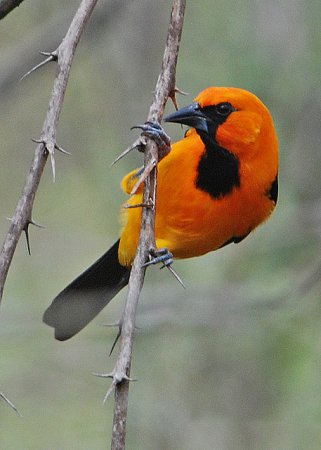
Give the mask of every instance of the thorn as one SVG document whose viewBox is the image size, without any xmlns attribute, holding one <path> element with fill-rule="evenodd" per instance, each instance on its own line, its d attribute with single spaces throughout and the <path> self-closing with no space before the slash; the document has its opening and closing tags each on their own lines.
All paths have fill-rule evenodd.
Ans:
<svg viewBox="0 0 321 450">
<path fill-rule="evenodd" d="M 154 207 L 154 201 L 153 203 L 152 199 L 149 199 L 149 203 L 145 203 L 133 204 L 134 205 L 127 204 L 123 205 L 124 210 L 125 209 L 128 209 L 142 207 L 153 209 Z"/>
<path fill-rule="evenodd" d="M 55 167 L 54 150 L 56 146 L 56 144 L 52 141 L 47 140 L 43 139 L 36 139 L 32 138 L 31 140 L 36 143 L 39 144 L 43 144 L 50 157 L 52 170 L 53 178 L 53 182 L 55 182 L 55 176 L 56 172 Z"/>
<path fill-rule="evenodd" d="M 56 144 L 55 145 L 55 149 L 56 149 L 62 153 L 67 155 L 72 156 L 72 153 L 69 152 Z"/>
<path fill-rule="evenodd" d="M 186 287 L 183 282 L 182 280 L 176 272 L 172 267 L 173 266 L 169 265 L 166 266 L 165 265 L 161 267 L 161 269 L 165 267 L 171 272 L 174 277 L 185 290 L 186 288 Z"/>
<path fill-rule="evenodd" d="M 72 156 L 71 155 L 73 154 L 71 153 L 59 146 L 55 143 L 54 146 L 54 148 L 64 154 Z M 42 144 L 47 148 L 46 140 L 41 139 L 37 139 L 31 138 L 32 142 L 39 144 Z"/>
<path fill-rule="evenodd" d="M 137 378 L 133 378 L 129 377 L 126 375 L 124 375 L 122 380 L 121 381 L 135 382 L 139 380 Z"/>
<path fill-rule="evenodd" d="M 127 381 L 132 382 L 139 381 L 135 378 L 128 377 L 125 373 L 115 373 L 115 371 L 114 371 L 110 373 L 97 373 L 93 372 L 92 375 L 102 378 L 111 378 L 114 380 L 115 384 L 118 384 L 122 382 L 123 381 Z"/>
<path fill-rule="evenodd" d="M 177 112 L 178 109 L 178 106 L 176 98 L 176 93 L 183 95 L 189 95 L 189 94 L 183 91 L 176 87 L 170 92 L 169 97 L 172 101 Z"/>
<path fill-rule="evenodd" d="M 120 325 L 119 323 L 118 332 L 115 338 L 110 351 L 109 353 L 109 357 L 111 356 L 114 349 L 121 335 L 121 323 Z"/>
<path fill-rule="evenodd" d="M 42 145 L 46 146 L 46 144 L 44 140 L 39 139 L 31 138 L 31 141 L 38 144 L 44 144 Z"/>
<path fill-rule="evenodd" d="M 25 234 L 27 246 L 29 256 L 31 256 L 30 240 L 29 237 L 29 228 L 30 222 L 28 222 L 24 228 L 23 229 L 23 230 Z"/>
<path fill-rule="evenodd" d="M 175 91 L 173 92 L 175 93 L 171 93 L 169 96 L 174 106 L 176 111 L 178 111 L 179 107 L 178 109 L 178 103 L 177 103 Z"/>
<path fill-rule="evenodd" d="M 56 173 L 54 153 L 55 149 L 63 153 L 64 154 L 70 155 L 72 154 L 59 146 L 52 140 L 48 139 L 36 139 L 32 138 L 31 140 L 35 143 L 39 144 L 43 144 L 45 148 L 49 155 L 51 163 L 53 178 L 53 182 L 55 182 L 55 179 Z"/>
<path fill-rule="evenodd" d="M 97 377 L 104 378 L 114 378 L 114 374 L 113 372 L 109 373 L 98 373 L 94 372 L 91 374 Z"/>
<path fill-rule="evenodd" d="M 35 66 L 26 73 L 20 78 L 20 82 L 21 81 L 32 73 L 46 64 L 52 61 L 57 61 L 58 57 L 58 53 L 56 49 L 54 52 L 41 52 L 39 53 L 45 56 L 49 56 L 46 59 Z"/>
<path fill-rule="evenodd" d="M 120 325 L 120 323 L 118 322 L 114 322 L 116 323 L 106 324 L 102 324 L 99 326 L 106 327 L 119 327 Z"/>
<path fill-rule="evenodd" d="M 145 138 L 141 136 L 129 147 L 124 150 L 111 164 L 110 167 L 111 167 L 124 157 L 129 154 L 132 150 L 138 149 L 144 147 L 146 144 L 146 140 Z"/>
<path fill-rule="evenodd" d="M 104 397 L 103 401 L 103 405 L 105 405 L 106 401 L 107 401 L 111 394 L 114 390 L 116 386 L 116 384 L 117 384 L 115 380 L 114 379 L 106 394 Z"/>
<path fill-rule="evenodd" d="M 106 394 L 103 400 L 103 405 L 104 405 L 110 396 L 110 395 L 116 387 L 116 385 L 117 385 L 124 381 L 130 382 L 134 382 L 138 380 L 137 379 L 131 378 L 124 374 L 125 375 L 120 375 L 116 376 L 116 374 L 113 378 L 113 381 Z"/>
<path fill-rule="evenodd" d="M 105 374 L 103 373 L 91 373 L 95 376 L 105 378 L 112 378 L 113 380 L 103 400 L 103 404 L 105 404 L 108 399 L 110 395 L 118 384 L 124 381 L 133 382 L 138 380 L 133 378 L 128 377 L 125 373 L 121 373 L 117 374 L 114 370 L 113 372 Z"/>
<path fill-rule="evenodd" d="M 22 417 L 22 415 L 14 404 L 1 392 L 0 393 L 0 398 L 4 401 L 21 417 Z"/>
<path fill-rule="evenodd" d="M 55 51 L 51 52 L 40 51 L 39 53 L 44 56 L 53 56 L 54 60 L 57 60 L 58 58 L 58 53 L 56 49 Z"/>
<path fill-rule="evenodd" d="M 154 159 L 152 159 L 144 169 L 142 173 L 139 177 L 137 181 L 131 191 L 130 196 L 133 196 L 137 191 L 139 187 L 147 178 L 150 174 L 152 170 L 156 167 L 156 160 Z"/>
<path fill-rule="evenodd" d="M 33 225 L 38 228 L 44 229 L 45 227 L 45 226 L 40 224 L 36 222 L 32 219 L 30 219 L 29 222 L 29 224 Z"/>
<path fill-rule="evenodd" d="M 32 225 L 33 225 L 39 228 L 45 228 L 44 226 L 37 223 L 32 219 L 29 219 L 23 229 L 26 238 L 27 246 L 29 256 L 31 256 L 31 250 L 29 234 L 29 226 Z M 10 220 L 12 220 L 11 218 Z"/>
<path fill-rule="evenodd" d="M 177 87 L 175 87 L 174 92 L 184 96 L 189 95 L 191 94 L 189 93 L 188 93 L 182 90 Z"/>
<path fill-rule="evenodd" d="M 172 266 L 173 260 L 173 254 L 166 248 L 156 249 L 152 248 L 149 252 L 149 259 L 150 260 L 143 264 L 142 263 L 142 267 L 148 267 L 148 266 L 160 263 L 164 264 L 159 268 L 162 269 L 166 267 L 181 285 L 185 290 L 186 288 L 182 280 L 173 268 Z"/>
</svg>

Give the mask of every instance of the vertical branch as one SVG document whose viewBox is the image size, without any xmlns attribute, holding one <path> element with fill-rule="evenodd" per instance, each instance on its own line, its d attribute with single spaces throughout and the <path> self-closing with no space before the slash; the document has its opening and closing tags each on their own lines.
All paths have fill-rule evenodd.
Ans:
<svg viewBox="0 0 321 450">
<path fill-rule="evenodd" d="M 125 450 L 126 427 L 130 370 L 135 324 L 136 310 L 145 275 L 145 267 L 142 267 L 148 258 L 150 248 L 155 247 L 155 236 L 154 232 L 155 222 L 155 208 L 143 208 L 142 215 L 141 229 L 138 248 L 131 272 L 126 303 L 122 320 L 119 355 L 112 374 L 113 382 L 106 396 L 115 388 L 115 402 L 111 450 Z M 161 121 L 168 97 L 175 97 L 175 83 L 176 67 L 183 24 L 186 0 L 174 0 L 160 75 L 157 82 L 153 101 L 148 116 L 148 121 Z M 156 204 L 158 148 L 155 142 L 147 138 L 144 161 L 145 167 L 154 161 L 155 167 L 146 180 L 143 197 L 143 204 Z"/>
<path fill-rule="evenodd" d="M 27 234 L 29 224 L 34 224 L 32 217 L 32 210 L 36 193 L 49 154 L 50 156 L 54 175 L 55 170 L 54 159 L 54 153 L 55 149 L 65 152 L 56 143 L 56 133 L 68 80 L 71 66 L 78 42 L 86 24 L 98 0 L 82 0 L 82 1 L 63 40 L 57 50 L 49 54 L 45 62 L 57 61 L 58 66 L 46 117 L 44 121 L 41 134 L 40 139 L 36 141 L 38 143 L 25 185 L 23 191 L 19 200 L 7 234 L 0 252 L 0 302 L 1 300 L 8 271 L 19 239 L 24 230 Z"/>
</svg>

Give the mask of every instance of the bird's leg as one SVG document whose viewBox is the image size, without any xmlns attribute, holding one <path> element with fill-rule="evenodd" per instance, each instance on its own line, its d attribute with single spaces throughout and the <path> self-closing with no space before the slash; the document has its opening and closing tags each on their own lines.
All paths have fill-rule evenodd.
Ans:
<svg viewBox="0 0 321 450">
<path fill-rule="evenodd" d="M 140 125 L 133 126 L 132 129 L 142 129 L 142 136 L 146 136 L 154 140 L 158 146 L 159 152 L 159 160 L 163 159 L 170 151 L 171 147 L 171 144 L 169 136 L 165 132 L 161 125 L 157 122 L 145 122 L 144 124 Z"/>
</svg>

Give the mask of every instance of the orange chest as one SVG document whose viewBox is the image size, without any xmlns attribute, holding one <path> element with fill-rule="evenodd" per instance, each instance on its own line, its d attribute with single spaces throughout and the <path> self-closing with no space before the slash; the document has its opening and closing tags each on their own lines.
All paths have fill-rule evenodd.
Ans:
<svg viewBox="0 0 321 450">
<path fill-rule="evenodd" d="M 191 187 L 182 191 L 176 196 L 174 188 L 171 195 L 164 197 L 160 189 L 156 217 L 156 237 L 162 237 L 167 240 L 175 242 L 175 246 L 184 247 L 188 245 L 195 247 L 189 249 L 194 255 L 217 249 L 233 238 L 239 238 L 246 235 L 269 217 L 274 207 L 274 202 L 270 200 L 263 188 L 255 185 L 243 187 L 241 183 L 240 188 L 235 188 L 231 193 L 221 198 L 214 199 L 206 193 Z M 184 257 L 180 254 L 176 256 Z"/>
</svg>

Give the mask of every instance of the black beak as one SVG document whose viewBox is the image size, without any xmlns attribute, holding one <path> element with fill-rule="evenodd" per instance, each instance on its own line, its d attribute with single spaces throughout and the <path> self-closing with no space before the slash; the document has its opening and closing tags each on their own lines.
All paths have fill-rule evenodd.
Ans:
<svg viewBox="0 0 321 450">
<path fill-rule="evenodd" d="M 172 122 L 187 125 L 201 131 L 208 133 L 208 122 L 211 119 L 203 113 L 200 106 L 196 101 L 190 105 L 180 109 L 177 111 L 166 116 L 164 119 L 165 122 Z"/>
</svg>

